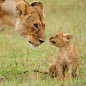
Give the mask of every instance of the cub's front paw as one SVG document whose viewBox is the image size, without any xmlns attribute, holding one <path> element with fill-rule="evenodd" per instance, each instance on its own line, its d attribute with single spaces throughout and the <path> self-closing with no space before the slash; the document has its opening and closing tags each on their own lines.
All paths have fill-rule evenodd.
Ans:
<svg viewBox="0 0 86 86">
<path fill-rule="evenodd" d="M 58 81 L 62 79 L 60 78 L 62 77 L 58 76 L 57 77 L 53 79 L 56 81 Z"/>
</svg>

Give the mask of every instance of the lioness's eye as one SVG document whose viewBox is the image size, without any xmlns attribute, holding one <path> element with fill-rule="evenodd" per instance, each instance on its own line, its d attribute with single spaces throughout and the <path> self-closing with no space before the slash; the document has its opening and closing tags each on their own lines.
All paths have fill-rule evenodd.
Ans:
<svg viewBox="0 0 86 86">
<path fill-rule="evenodd" d="M 38 24 L 34 24 L 34 27 L 37 28 L 38 28 Z"/>
<path fill-rule="evenodd" d="M 57 37 L 58 37 L 58 35 L 54 36 Z"/>
</svg>

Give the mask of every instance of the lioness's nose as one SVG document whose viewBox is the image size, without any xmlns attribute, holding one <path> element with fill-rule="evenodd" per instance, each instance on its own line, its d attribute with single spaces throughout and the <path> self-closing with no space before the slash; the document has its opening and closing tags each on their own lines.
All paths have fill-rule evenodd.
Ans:
<svg viewBox="0 0 86 86">
<path fill-rule="evenodd" d="M 39 41 L 42 43 L 46 41 L 43 40 L 39 39 Z"/>
<path fill-rule="evenodd" d="M 50 39 L 51 41 L 51 38 Z"/>
</svg>

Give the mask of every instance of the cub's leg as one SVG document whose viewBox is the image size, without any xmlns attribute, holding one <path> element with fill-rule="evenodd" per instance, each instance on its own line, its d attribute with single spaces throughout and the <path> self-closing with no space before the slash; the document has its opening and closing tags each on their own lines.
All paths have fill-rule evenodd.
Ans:
<svg viewBox="0 0 86 86">
<path fill-rule="evenodd" d="M 0 30 L 1 32 L 4 27 L 3 19 L 1 17 L 0 20 Z"/>
<path fill-rule="evenodd" d="M 3 3 L 5 0 L 0 0 L 0 32 L 4 27 L 4 23 L 2 18 L 3 14 L 2 9 L 1 11 L 1 7 Z"/>
<path fill-rule="evenodd" d="M 78 77 L 79 76 L 77 72 L 77 68 L 75 68 L 72 73 L 73 78 L 74 77 Z"/>
<path fill-rule="evenodd" d="M 49 70 L 51 78 L 52 77 L 56 77 L 56 62 L 53 63 L 52 62 L 49 66 Z"/>
<path fill-rule="evenodd" d="M 4 25 L 0 26 L 0 33 L 4 27 Z"/>
<path fill-rule="evenodd" d="M 72 63 L 68 65 L 68 70 L 66 74 L 65 75 L 64 79 L 68 79 L 71 80 L 72 78 L 73 73 L 75 76 L 76 72 L 75 67 L 75 63 L 73 61 Z"/>
<path fill-rule="evenodd" d="M 57 76 L 56 76 L 55 80 L 59 80 L 63 78 L 63 68 L 61 64 L 56 64 L 56 72 Z"/>
</svg>

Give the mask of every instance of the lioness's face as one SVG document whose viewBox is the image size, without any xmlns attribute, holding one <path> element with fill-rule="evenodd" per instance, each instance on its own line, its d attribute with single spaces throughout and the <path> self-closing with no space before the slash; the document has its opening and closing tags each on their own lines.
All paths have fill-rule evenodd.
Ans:
<svg viewBox="0 0 86 86">
<path fill-rule="evenodd" d="M 45 28 L 45 24 L 43 16 L 43 11 L 35 7 L 31 6 L 30 5 L 27 9 L 27 10 L 26 14 L 22 15 L 24 16 L 20 15 L 18 21 L 17 19 L 16 30 L 23 38 L 27 39 L 27 40 L 30 44 L 32 47 L 36 47 L 42 44 L 45 40 L 45 31 L 44 33 Z"/>
<path fill-rule="evenodd" d="M 73 36 L 73 34 L 67 33 L 59 32 L 57 33 L 50 38 L 50 44 L 51 44 L 57 47 L 63 47 L 67 45 L 68 45 L 71 40 Z"/>
</svg>

